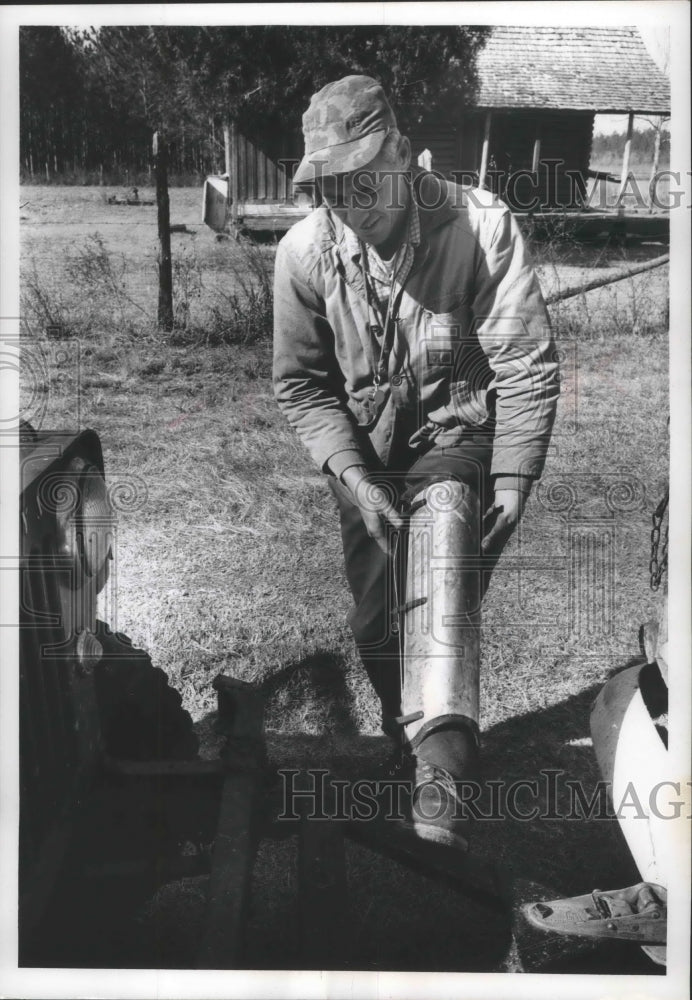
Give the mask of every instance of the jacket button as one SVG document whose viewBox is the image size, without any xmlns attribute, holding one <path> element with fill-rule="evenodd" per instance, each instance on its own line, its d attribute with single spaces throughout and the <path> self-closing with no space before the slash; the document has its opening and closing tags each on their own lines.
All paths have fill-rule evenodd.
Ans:
<svg viewBox="0 0 692 1000">
<path fill-rule="evenodd" d="M 396 374 L 392 376 L 391 381 L 392 386 L 400 386 L 404 380 L 401 375 Z"/>
</svg>

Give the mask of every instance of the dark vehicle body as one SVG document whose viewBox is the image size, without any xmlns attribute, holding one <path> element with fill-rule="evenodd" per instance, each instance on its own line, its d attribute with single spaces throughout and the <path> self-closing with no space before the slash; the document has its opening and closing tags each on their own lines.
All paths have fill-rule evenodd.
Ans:
<svg viewBox="0 0 692 1000">
<path fill-rule="evenodd" d="M 148 655 L 97 617 L 98 598 L 113 571 L 115 512 L 104 471 L 103 453 L 98 435 L 90 429 L 77 434 L 38 433 L 26 425 L 21 431 L 20 681 L 19 966 L 116 967 L 160 965 L 161 958 L 136 921 L 141 908 L 165 882 L 191 875 L 210 874 L 227 769 L 220 759 L 200 761 L 191 719 L 163 671 L 154 668 Z M 217 934 L 211 916 L 197 955 L 197 964 L 232 967 L 235 944 L 233 926 Z M 249 852 L 238 855 L 238 891 L 230 897 L 230 909 L 243 907 L 243 876 L 251 861 Z M 222 676 L 215 681 L 222 711 L 223 685 L 240 684 Z M 246 809 L 241 807 L 236 822 L 246 819 Z M 231 698 L 225 695 L 226 717 Z"/>
</svg>

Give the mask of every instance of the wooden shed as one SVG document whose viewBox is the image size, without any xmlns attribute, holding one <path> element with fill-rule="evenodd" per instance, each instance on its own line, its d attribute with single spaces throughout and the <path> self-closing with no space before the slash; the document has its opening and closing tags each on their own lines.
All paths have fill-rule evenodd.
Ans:
<svg viewBox="0 0 692 1000">
<path fill-rule="evenodd" d="M 490 186 L 517 208 L 521 209 L 535 195 L 541 208 L 580 209 L 586 191 L 595 113 L 629 115 L 629 136 L 634 115 L 668 115 L 670 111 L 670 85 L 649 54 L 636 27 L 531 27 L 495 26 L 478 59 L 479 91 L 474 109 L 463 114 L 459 124 L 449 123 L 413 136 L 415 154 L 423 142 L 432 151 L 433 167 L 446 175 L 477 173 L 480 184 Z M 517 177 L 508 186 L 507 179 L 521 170 L 534 177 Z"/>
<path fill-rule="evenodd" d="M 478 184 L 494 189 L 516 210 L 525 210 L 529 200 L 540 211 L 582 209 L 587 184 L 595 113 L 628 114 L 630 136 L 634 115 L 669 115 L 670 83 L 653 62 L 636 27 L 529 27 L 496 26 L 478 56 L 479 89 L 474 108 L 460 111 L 458 120 L 431 120 L 409 133 L 415 158 L 428 149 L 434 170 L 469 185 Z M 291 175 L 303 155 L 299 120 L 278 134 L 251 137 L 234 132 L 230 146 L 229 215 L 251 228 L 286 228 L 311 208 L 305 198 L 292 190 Z M 629 140 L 625 141 L 623 179 L 628 173 Z"/>
</svg>

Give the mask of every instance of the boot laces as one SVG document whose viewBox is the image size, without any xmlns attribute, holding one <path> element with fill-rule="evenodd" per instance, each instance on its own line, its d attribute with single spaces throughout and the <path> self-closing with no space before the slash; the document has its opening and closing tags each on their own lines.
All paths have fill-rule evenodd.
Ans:
<svg viewBox="0 0 692 1000">
<path fill-rule="evenodd" d="M 430 784 L 438 786 L 446 795 L 449 801 L 461 803 L 456 783 L 451 773 L 446 769 L 417 756 L 415 774 L 416 790 Z"/>
<path fill-rule="evenodd" d="M 416 790 L 426 785 L 435 784 L 452 800 L 460 802 L 455 780 L 448 770 L 417 755 L 412 751 L 408 751 L 398 752 L 395 758 L 387 763 L 385 773 L 388 778 L 408 778 L 412 780 Z"/>
</svg>

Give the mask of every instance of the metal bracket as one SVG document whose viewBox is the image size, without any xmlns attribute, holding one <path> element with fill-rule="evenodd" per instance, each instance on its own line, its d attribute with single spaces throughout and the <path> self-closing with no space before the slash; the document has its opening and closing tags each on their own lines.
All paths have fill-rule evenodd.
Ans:
<svg viewBox="0 0 692 1000">
<path fill-rule="evenodd" d="M 595 890 L 589 894 L 550 901 L 533 903 L 523 907 L 522 912 L 530 924 L 545 931 L 603 939 L 636 941 L 642 944 L 665 945 L 667 925 L 667 890 L 652 883 L 643 882 L 623 889 L 608 891 Z"/>
<path fill-rule="evenodd" d="M 397 606 L 392 609 L 391 614 L 391 626 L 392 632 L 396 633 L 399 629 L 400 625 L 400 618 L 415 608 L 425 605 L 428 601 L 428 597 L 421 597 Z"/>
</svg>

